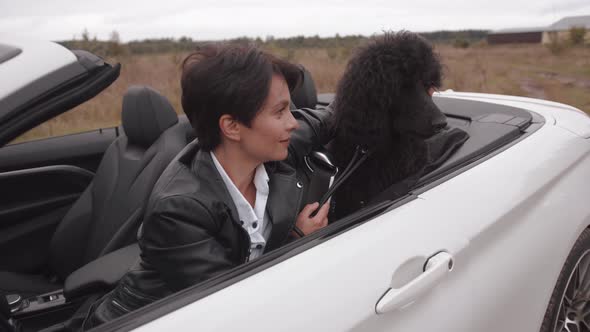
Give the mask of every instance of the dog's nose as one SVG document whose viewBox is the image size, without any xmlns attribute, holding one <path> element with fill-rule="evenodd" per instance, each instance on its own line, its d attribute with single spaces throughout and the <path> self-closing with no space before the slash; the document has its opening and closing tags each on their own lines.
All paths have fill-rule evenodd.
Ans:
<svg viewBox="0 0 590 332">
<path fill-rule="evenodd" d="M 446 128 L 447 124 L 446 117 L 445 115 L 441 113 L 440 116 L 435 117 L 432 122 L 432 127 L 435 132 L 438 132 Z"/>
<path fill-rule="evenodd" d="M 437 123 L 433 124 L 433 128 L 435 132 L 439 132 L 444 129 L 446 128 L 447 124 L 446 122 L 442 123 Z"/>
</svg>

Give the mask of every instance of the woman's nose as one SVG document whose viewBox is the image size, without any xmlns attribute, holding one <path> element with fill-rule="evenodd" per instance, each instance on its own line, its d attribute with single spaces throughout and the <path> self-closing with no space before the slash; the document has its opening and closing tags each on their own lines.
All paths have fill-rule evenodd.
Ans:
<svg viewBox="0 0 590 332">
<path fill-rule="evenodd" d="M 299 128 L 299 124 L 297 120 L 294 117 L 292 113 L 292 112 L 289 111 L 289 124 L 288 128 L 290 132 L 291 131 L 295 130 Z"/>
</svg>

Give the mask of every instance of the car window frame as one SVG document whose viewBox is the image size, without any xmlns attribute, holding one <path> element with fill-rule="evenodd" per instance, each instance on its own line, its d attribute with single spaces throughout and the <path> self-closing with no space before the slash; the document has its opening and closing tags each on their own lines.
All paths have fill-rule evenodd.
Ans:
<svg viewBox="0 0 590 332">
<path fill-rule="evenodd" d="M 111 65 L 92 53 L 84 51 L 71 51 L 77 58 L 77 62 L 72 63 L 46 75 L 0 100 L 0 105 L 4 106 L 1 117 L 3 123 L 0 123 L 0 148 L 27 131 L 52 118 L 68 111 L 94 97 L 111 85 L 119 76 L 121 67 L 118 63 Z"/>
</svg>

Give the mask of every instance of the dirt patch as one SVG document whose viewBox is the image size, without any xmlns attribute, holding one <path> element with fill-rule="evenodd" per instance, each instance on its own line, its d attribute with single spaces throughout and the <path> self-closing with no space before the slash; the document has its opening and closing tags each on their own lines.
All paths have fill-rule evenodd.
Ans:
<svg viewBox="0 0 590 332">
<path fill-rule="evenodd" d="M 588 79 L 576 78 L 555 73 L 551 72 L 539 72 L 537 76 L 547 79 L 555 80 L 567 87 L 577 87 L 586 89 L 590 89 L 590 80 Z"/>
<path fill-rule="evenodd" d="M 544 90 L 542 86 L 537 82 L 529 78 L 527 78 L 520 81 L 520 88 L 525 92 L 528 97 L 531 97 L 541 99 L 546 99 L 546 95 Z"/>
</svg>

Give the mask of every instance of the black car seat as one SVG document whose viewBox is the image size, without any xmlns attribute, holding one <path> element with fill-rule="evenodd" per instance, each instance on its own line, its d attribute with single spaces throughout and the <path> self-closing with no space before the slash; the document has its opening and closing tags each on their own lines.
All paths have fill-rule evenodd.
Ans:
<svg viewBox="0 0 590 332">
<path fill-rule="evenodd" d="M 302 66 L 303 78 L 301 84 L 295 89 L 291 93 L 291 100 L 296 108 L 308 108 L 315 109 L 318 101 L 316 87 L 310 72 Z"/>
<path fill-rule="evenodd" d="M 66 214 L 58 226 L 50 242 L 48 269 L 43 275 L 36 275 L 4 271 L 0 271 L 0 291 L 6 294 L 17 293 L 24 297 L 40 294 L 62 288 L 66 277 L 80 267 L 112 251 L 134 242 L 146 202 L 156 181 L 165 168 L 178 152 L 186 145 L 187 125 L 178 123 L 178 118 L 172 106 L 167 99 L 151 88 L 143 86 L 134 86 L 129 88 L 123 99 L 122 112 L 122 124 L 124 132 L 107 149 L 99 165 L 93 180 Z"/>
</svg>

